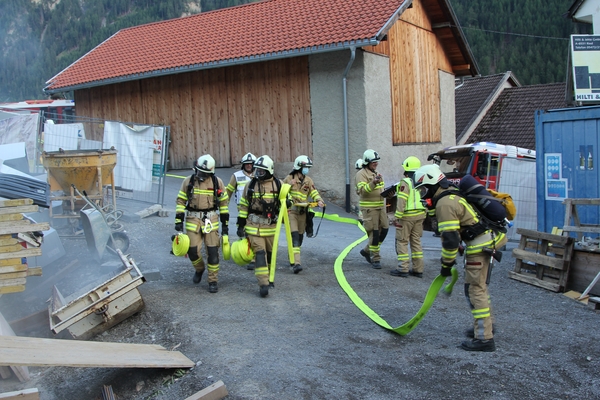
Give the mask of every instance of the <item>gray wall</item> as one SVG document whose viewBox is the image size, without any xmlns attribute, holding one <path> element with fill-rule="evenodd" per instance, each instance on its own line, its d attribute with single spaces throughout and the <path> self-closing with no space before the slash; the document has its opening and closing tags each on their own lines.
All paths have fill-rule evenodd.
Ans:
<svg viewBox="0 0 600 400">
<path fill-rule="evenodd" d="M 424 164 L 428 155 L 445 147 L 455 145 L 454 98 L 454 75 L 439 71 L 440 85 L 439 91 L 442 100 L 441 115 L 441 142 L 426 144 L 412 144 L 393 146 L 392 139 L 392 110 L 389 61 L 388 57 L 358 50 L 347 79 L 348 99 L 349 141 L 349 179 L 352 207 L 359 202 L 354 190 L 355 162 L 368 147 L 378 151 L 382 159 L 379 166 L 387 187 L 403 177 L 402 160 L 411 155 L 417 156 Z M 346 166 L 344 136 L 343 86 L 342 81 L 344 71 L 350 59 L 350 50 L 310 56 L 309 63 L 314 165 L 310 173 L 320 192 L 328 199 L 341 206 L 345 206 L 346 176 Z"/>
</svg>

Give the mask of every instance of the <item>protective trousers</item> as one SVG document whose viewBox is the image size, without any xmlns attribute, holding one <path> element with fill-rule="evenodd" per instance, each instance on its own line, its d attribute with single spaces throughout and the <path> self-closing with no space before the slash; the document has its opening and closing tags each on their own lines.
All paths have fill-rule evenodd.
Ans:
<svg viewBox="0 0 600 400">
<path fill-rule="evenodd" d="M 384 207 L 380 208 L 362 208 L 363 220 L 363 226 L 368 235 L 368 242 L 364 249 L 365 252 L 370 252 L 371 262 L 380 262 L 380 247 L 388 232 L 389 228 L 389 221 Z"/>
<path fill-rule="evenodd" d="M 288 213 L 292 238 L 293 251 L 294 257 L 294 264 L 297 265 L 301 264 L 300 253 L 300 248 L 302 244 L 303 240 L 303 235 L 305 231 L 307 215 L 307 212 L 300 213 L 294 210 L 293 210 Z"/>
<path fill-rule="evenodd" d="M 249 235 L 248 238 L 256 259 L 254 272 L 259 286 L 269 285 L 270 266 L 269 263 L 273 247 L 274 236 L 261 236 Z"/>
<path fill-rule="evenodd" d="M 424 268 L 423 255 L 421 240 L 423 233 L 423 223 L 425 215 L 410 217 L 404 217 L 399 222 L 401 226 L 397 226 L 395 235 L 396 243 L 396 250 L 399 269 L 404 272 L 409 272 L 411 256 L 412 258 L 412 267 L 414 272 L 418 273 L 422 273 Z M 410 255 L 409 252 L 409 243 L 410 245 Z"/>
<path fill-rule="evenodd" d="M 194 232 L 187 231 L 186 233 L 190 239 L 190 248 L 188 251 L 188 255 L 195 270 L 200 273 L 204 272 L 205 266 L 201 253 L 202 244 L 204 243 L 206 247 L 208 272 L 208 282 L 218 282 L 219 261 L 218 250 L 220 243 L 220 238 L 217 230 L 214 230 L 208 233 Z"/>
</svg>

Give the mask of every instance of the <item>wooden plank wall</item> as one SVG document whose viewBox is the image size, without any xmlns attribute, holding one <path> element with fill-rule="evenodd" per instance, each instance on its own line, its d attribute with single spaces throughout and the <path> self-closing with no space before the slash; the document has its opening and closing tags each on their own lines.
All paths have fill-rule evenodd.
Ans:
<svg viewBox="0 0 600 400">
<path fill-rule="evenodd" d="M 452 73 L 450 62 L 440 42 L 432 30 L 431 24 L 420 1 L 413 1 L 413 7 L 405 11 L 399 20 L 388 33 L 388 40 L 374 47 L 366 47 L 365 50 L 389 56 L 390 60 L 391 91 L 393 108 L 392 112 L 393 142 L 395 146 L 406 143 L 429 143 L 441 141 L 440 100 L 440 87 L 438 71 L 441 70 Z"/>
<path fill-rule="evenodd" d="M 170 168 L 178 169 L 190 167 L 199 155 L 209 153 L 214 157 L 218 167 L 236 165 L 244 154 L 251 151 L 256 155 L 268 154 L 277 162 L 290 162 L 299 154 L 312 155 L 312 148 L 308 70 L 308 57 L 295 58 L 184 73 L 121 83 L 76 91 L 75 98 L 77 116 L 117 121 L 167 125 L 171 127 Z M 102 135 L 103 124 L 86 124 L 86 134 L 88 138 L 98 140 Z"/>
</svg>

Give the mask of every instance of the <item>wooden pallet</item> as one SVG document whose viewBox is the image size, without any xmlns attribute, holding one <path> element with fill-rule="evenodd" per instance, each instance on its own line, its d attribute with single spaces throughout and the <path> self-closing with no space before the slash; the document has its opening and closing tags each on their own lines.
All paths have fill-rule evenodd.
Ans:
<svg viewBox="0 0 600 400">
<path fill-rule="evenodd" d="M 34 223 L 23 217 L 23 213 L 38 211 L 38 206 L 33 204 L 33 199 L 15 199 L 13 200 L 0 200 L 0 294 L 20 292 L 25 290 L 26 278 L 30 276 L 38 276 L 42 274 L 41 268 L 29 267 L 25 258 L 42 255 L 41 242 L 28 232 L 49 230 L 49 223 Z"/>
<path fill-rule="evenodd" d="M 509 272 L 510 278 L 544 288 L 556 292 L 561 292 L 565 290 L 567 283 L 574 243 L 574 238 L 556 235 L 524 229 L 517 229 L 517 233 L 521 235 L 519 247 L 513 250 L 513 256 L 516 260 L 514 270 Z"/>
</svg>

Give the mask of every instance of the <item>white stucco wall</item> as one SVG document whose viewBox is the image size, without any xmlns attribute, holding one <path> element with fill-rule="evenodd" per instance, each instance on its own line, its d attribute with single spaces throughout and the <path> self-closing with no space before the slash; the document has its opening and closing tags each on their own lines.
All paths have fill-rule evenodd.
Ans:
<svg viewBox="0 0 600 400">
<path fill-rule="evenodd" d="M 358 200 L 354 190 L 355 162 L 368 147 L 376 150 L 382 158 L 378 169 L 388 186 L 400 180 L 403 172 L 401 165 L 405 158 L 412 155 L 421 159 L 424 164 L 428 155 L 441 149 L 455 144 L 454 85 L 454 75 L 439 71 L 441 106 L 440 114 L 441 126 L 441 142 L 422 144 L 392 145 L 392 110 L 389 61 L 388 57 L 358 50 L 348 76 L 347 83 L 348 96 L 350 196 L 351 206 L 355 206 Z M 309 62 L 314 164 L 311 174 L 318 188 L 326 197 L 342 207 L 346 206 L 346 164 L 344 143 L 343 96 L 342 76 L 350 58 L 350 51 L 340 51 L 332 53 L 310 56 Z"/>
</svg>

